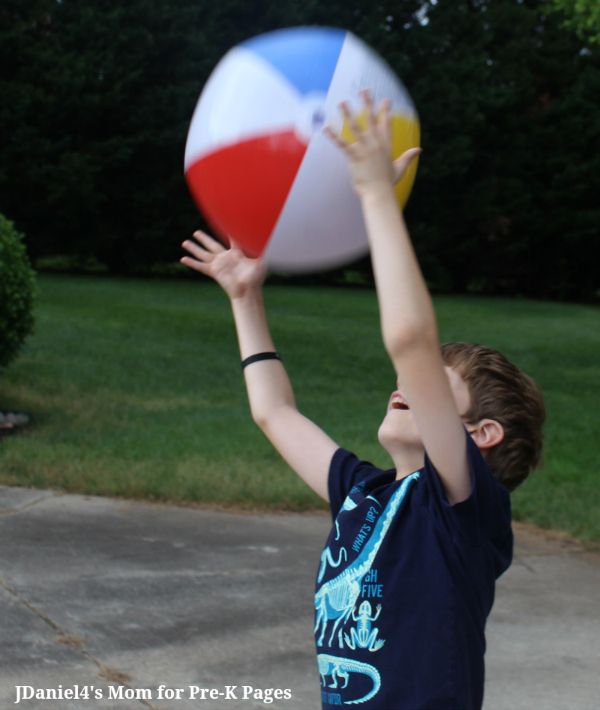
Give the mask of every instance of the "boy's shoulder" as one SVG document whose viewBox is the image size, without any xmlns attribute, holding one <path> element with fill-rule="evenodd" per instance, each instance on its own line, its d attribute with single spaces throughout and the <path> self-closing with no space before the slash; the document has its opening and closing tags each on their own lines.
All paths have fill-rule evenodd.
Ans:
<svg viewBox="0 0 600 710">
<path fill-rule="evenodd" d="M 409 476 L 398 480 L 394 469 L 383 470 L 369 462 L 361 460 L 348 450 L 338 448 L 331 462 L 328 484 L 332 516 L 335 521 L 340 512 L 370 499 L 384 509 L 394 497 L 394 507 L 406 507 L 403 518 L 410 514 L 423 516 L 422 525 L 435 525 L 440 535 L 449 536 L 457 545 L 476 546 L 487 540 L 501 538 L 510 533 L 511 521 L 510 495 L 504 486 L 497 480 L 471 437 L 465 431 L 472 490 L 468 500 L 450 506 L 441 482 L 432 463 L 426 454 L 423 467 Z"/>
</svg>

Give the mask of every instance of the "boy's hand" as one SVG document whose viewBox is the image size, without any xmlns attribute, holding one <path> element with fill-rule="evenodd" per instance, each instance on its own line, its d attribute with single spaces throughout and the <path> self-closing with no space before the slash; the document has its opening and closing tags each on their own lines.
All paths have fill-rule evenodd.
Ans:
<svg viewBox="0 0 600 710">
<path fill-rule="evenodd" d="M 224 290 L 232 301 L 243 298 L 249 293 L 261 288 L 266 276 L 267 270 L 265 262 L 261 259 L 254 259 L 247 257 L 239 247 L 232 241 L 229 250 L 203 231 L 198 230 L 193 235 L 196 241 L 186 240 L 182 245 L 192 256 L 185 256 L 180 261 L 187 266 L 214 279 Z"/>
<path fill-rule="evenodd" d="M 352 184 L 360 198 L 372 190 L 388 189 L 401 179 L 413 159 L 423 151 L 419 148 L 413 148 L 402 154 L 396 161 L 392 161 L 390 146 L 391 139 L 390 102 L 387 98 L 381 102 L 379 112 L 376 117 L 369 90 L 362 90 L 361 95 L 364 102 L 366 114 L 366 129 L 361 129 L 351 112 L 347 102 L 342 102 L 340 106 L 346 120 L 356 139 L 355 143 L 350 143 L 340 136 L 329 125 L 323 129 L 338 146 L 344 150 L 348 158 Z"/>
</svg>

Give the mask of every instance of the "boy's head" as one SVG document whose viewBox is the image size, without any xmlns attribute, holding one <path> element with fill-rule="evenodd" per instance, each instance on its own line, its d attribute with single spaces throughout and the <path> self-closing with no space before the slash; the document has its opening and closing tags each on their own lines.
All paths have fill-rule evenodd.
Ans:
<svg viewBox="0 0 600 710">
<path fill-rule="evenodd" d="M 500 443 L 484 451 L 485 458 L 493 473 L 509 491 L 514 490 L 540 462 L 543 442 L 542 426 L 545 420 L 545 409 L 541 390 L 535 381 L 512 364 L 498 351 L 476 344 L 457 342 L 444 344 L 441 349 L 444 362 L 459 373 L 468 386 L 472 405 L 463 418 L 470 423 L 476 423 L 483 419 L 492 419 L 501 424 L 504 430 L 504 437 Z"/>
</svg>

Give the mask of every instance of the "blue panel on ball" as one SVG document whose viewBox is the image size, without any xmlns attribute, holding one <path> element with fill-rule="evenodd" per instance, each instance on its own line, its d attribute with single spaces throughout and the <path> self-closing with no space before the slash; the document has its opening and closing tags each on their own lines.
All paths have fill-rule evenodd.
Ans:
<svg viewBox="0 0 600 710">
<path fill-rule="evenodd" d="M 339 59 L 340 54 L 347 32 L 339 29 L 314 27 L 297 27 L 263 34 L 246 41 L 240 45 L 252 50 L 274 66 L 280 72 L 303 94 L 316 91 L 327 93 Z"/>
</svg>

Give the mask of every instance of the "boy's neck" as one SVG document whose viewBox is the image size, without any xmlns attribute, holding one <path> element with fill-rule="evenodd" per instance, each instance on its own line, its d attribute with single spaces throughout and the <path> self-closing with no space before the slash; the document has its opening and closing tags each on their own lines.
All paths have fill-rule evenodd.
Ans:
<svg viewBox="0 0 600 710">
<path fill-rule="evenodd" d="M 421 469 L 424 464 L 424 452 L 422 448 L 418 449 L 413 447 L 408 447 L 394 451 L 393 453 L 389 452 L 392 457 L 396 471 L 396 480 L 400 480 Z"/>
</svg>

